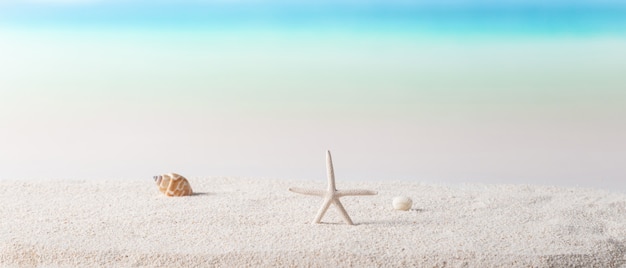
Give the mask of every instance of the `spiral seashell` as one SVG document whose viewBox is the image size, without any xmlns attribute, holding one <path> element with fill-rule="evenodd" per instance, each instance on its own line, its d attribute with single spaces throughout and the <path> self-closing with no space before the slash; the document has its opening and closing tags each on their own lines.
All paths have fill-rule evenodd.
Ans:
<svg viewBox="0 0 626 268">
<path fill-rule="evenodd" d="M 189 183 L 186 178 L 178 174 L 174 173 L 167 173 L 169 174 L 158 175 L 153 177 L 155 181 L 159 188 L 159 190 L 167 196 L 187 196 L 192 195 L 193 191 Z"/>
</svg>

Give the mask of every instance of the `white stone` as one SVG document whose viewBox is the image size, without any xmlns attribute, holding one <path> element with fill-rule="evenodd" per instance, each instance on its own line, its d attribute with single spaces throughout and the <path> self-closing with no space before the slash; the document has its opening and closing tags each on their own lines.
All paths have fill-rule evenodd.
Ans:
<svg viewBox="0 0 626 268">
<path fill-rule="evenodd" d="M 401 210 L 405 211 L 409 210 L 412 206 L 413 201 L 409 198 L 404 196 L 399 196 L 394 198 L 392 204 L 393 204 L 393 208 L 397 210 Z"/>
</svg>

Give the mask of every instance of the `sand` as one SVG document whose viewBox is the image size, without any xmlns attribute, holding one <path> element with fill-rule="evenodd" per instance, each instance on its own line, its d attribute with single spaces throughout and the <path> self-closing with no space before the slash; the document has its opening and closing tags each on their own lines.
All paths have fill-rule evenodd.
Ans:
<svg viewBox="0 0 626 268">
<path fill-rule="evenodd" d="M 516 185 L 440 185 L 403 182 L 336 182 L 339 189 L 363 188 L 379 191 L 377 196 L 345 197 L 341 200 L 356 226 L 345 225 L 334 207 L 330 208 L 321 225 L 310 225 L 322 201 L 320 198 L 292 193 L 286 190 L 292 186 L 326 188 L 326 180 L 307 181 L 212 177 L 188 179 L 197 194 L 191 197 L 169 198 L 162 195 L 150 179 L 98 180 L 0 181 L 0 266 L 43 266 L 47 267 L 104 266 L 110 267 L 143 266 L 151 267 L 236 266 L 300 266 L 327 267 L 331 266 L 384 267 L 418 266 L 431 267 L 561 267 L 566 266 L 589 267 L 626 267 L 626 195 L 593 189 Z M 410 196 L 414 202 L 411 211 L 396 211 L 392 209 L 392 198 L 401 195 Z"/>
</svg>

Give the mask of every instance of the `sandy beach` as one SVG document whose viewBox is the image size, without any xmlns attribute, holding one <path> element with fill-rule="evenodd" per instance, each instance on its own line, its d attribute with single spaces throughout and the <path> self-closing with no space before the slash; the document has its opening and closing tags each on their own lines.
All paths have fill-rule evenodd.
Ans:
<svg viewBox="0 0 626 268">
<path fill-rule="evenodd" d="M 288 187 L 326 188 L 326 180 L 308 181 L 243 178 L 210 177 L 206 178 L 188 178 L 196 194 L 189 197 L 168 198 L 161 194 L 150 178 L 121 180 L 0 180 L 0 267 L 36 266 L 55 267 L 95 266 L 118 267 L 200 267 L 213 266 L 224 267 L 267 266 L 444 267 L 626 267 L 626 195 L 593 189 L 519 185 L 441 185 L 404 182 L 370 182 L 362 183 L 337 181 L 337 189 L 368 189 L 379 191 L 377 196 L 342 197 L 342 202 L 356 225 L 346 226 L 335 207 L 331 207 L 320 224 L 310 225 L 322 201 L 319 197 L 299 195 L 288 191 Z M 408 211 L 395 211 L 391 205 L 393 197 L 402 195 L 413 198 L 413 208 Z"/>
</svg>

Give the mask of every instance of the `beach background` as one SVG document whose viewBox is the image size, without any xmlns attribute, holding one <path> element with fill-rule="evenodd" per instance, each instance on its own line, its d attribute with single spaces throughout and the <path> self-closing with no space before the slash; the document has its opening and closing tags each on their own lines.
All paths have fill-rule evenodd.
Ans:
<svg viewBox="0 0 626 268">
<path fill-rule="evenodd" d="M 147 178 L 166 172 L 176 172 L 189 177 L 223 176 L 325 180 L 325 149 L 333 151 L 337 180 L 368 181 L 406 180 L 410 182 L 528 184 L 593 187 L 626 193 L 626 6 L 619 1 L 486 1 L 320 1 L 136 1 L 58 0 L 22 1 L 12 0 L 0 2 L 0 179 L 74 179 Z"/>
</svg>

